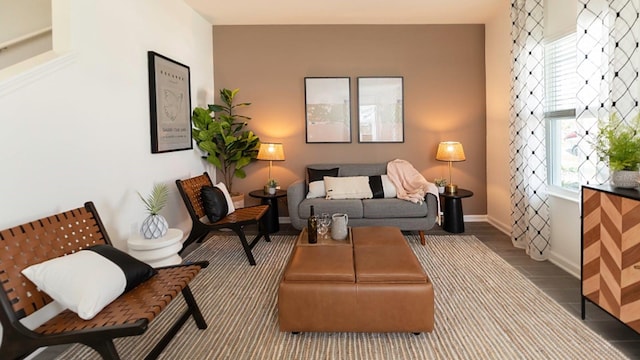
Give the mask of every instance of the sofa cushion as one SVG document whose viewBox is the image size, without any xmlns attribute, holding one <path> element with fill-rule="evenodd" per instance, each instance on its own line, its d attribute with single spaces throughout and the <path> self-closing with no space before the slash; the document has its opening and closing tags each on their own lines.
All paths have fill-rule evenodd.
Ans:
<svg viewBox="0 0 640 360">
<path fill-rule="evenodd" d="M 345 164 L 339 165 L 339 176 L 366 176 L 381 175 L 386 174 L 387 163 L 377 163 L 372 164 Z"/>
<path fill-rule="evenodd" d="M 309 217 L 310 213 L 310 207 L 312 204 L 316 215 L 325 212 L 330 214 L 337 213 L 346 213 L 350 219 L 363 218 L 363 211 L 362 200 L 327 200 L 323 198 L 317 198 L 315 199 L 306 199 L 301 202 L 298 207 L 298 213 L 301 218 L 305 219 Z M 380 201 L 385 199 L 376 199 Z"/>
<path fill-rule="evenodd" d="M 428 212 L 427 202 L 423 202 L 422 204 L 416 204 L 400 199 L 394 198 L 392 199 L 366 199 L 362 200 L 363 217 L 368 218 L 415 218 L 426 217 Z"/>
</svg>

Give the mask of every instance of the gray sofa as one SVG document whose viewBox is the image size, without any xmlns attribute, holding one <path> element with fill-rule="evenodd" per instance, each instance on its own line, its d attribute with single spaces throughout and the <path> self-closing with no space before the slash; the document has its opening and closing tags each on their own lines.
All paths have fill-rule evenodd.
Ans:
<svg viewBox="0 0 640 360">
<path fill-rule="evenodd" d="M 418 231 L 424 245 L 424 231 L 432 228 L 436 222 L 438 208 L 436 196 L 428 193 L 425 200 L 421 205 L 397 198 L 388 198 L 333 200 L 328 200 L 324 198 L 317 198 L 307 199 L 308 185 L 307 169 L 305 169 L 305 179 L 297 180 L 287 188 L 289 217 L 294 228 L 301 229 L 305 227 L 310 213 L 310 206 L 313 205 L 316 214 L 325 213 L 346 213 L 349 218 L 349 226 L 395 226 L 405 231 Z M 338 168 L 338 176 L 372 176 L 386 174 L 387 163 L 378 163 L 376 164 L 316 164 L 308 165 L 307 168 L 322 170 L 327 169 Z"/>
</svg>

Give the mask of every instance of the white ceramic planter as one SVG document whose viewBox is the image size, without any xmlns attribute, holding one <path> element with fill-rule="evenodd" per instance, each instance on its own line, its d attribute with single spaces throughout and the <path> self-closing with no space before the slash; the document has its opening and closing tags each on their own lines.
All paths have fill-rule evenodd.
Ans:
<svg viewBox="0 0 640 360">
<path fill-rule="evenodd" d="M 640 179 L 640 172 L 637 171 L 622 170 L 618 171 L 614 171 L 611 176 L 611 182 L 614 187 L 623 188 L 635 188 L 640 185 L 638 182 Z"/>
</svg>

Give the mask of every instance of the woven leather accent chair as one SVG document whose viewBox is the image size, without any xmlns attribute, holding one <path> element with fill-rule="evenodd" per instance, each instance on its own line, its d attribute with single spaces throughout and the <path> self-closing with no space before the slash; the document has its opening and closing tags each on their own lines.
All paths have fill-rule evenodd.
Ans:
<svg viewBox="0 0 640 360">
<path fill-rule="evenodd" d="M 181 180 L 176 180 L 176 184 L 190 216 L 192 221 L 192 229 L 188 237 L 183 244 L 182 253 L 192 242 L 202 243 L 210 232 L 214 230 L 225 229 L 230 229 L 235 232 L 238 236 L 251 266 L 256 264 L 252 253 L 252 249 L 263 236 L 266 242 L 270 242 L 270 237 L 261 220 L 266 213 L 269 207 L 268 205 L 262 205 L 240 208 L 215 223 L 211 223 L 206 216 L 201 197 L 201 190 L 203 186 L 213 186 L 212 182 L 207 172 L 202 173 L 204 174 L 192 178 Z M 249 243 L 244 232 L 244 226 L 250 224 L 258 224 L 259 232 L 257 236 Z"/>
<path fill-rule="evenodd" d="M 158 273 L 146 281 L 116 299 L 90 320 L 84 320 L 71 310 L 65 310 L 31 331 L 19 321 L 54 301 L 20 273 L 22 270 L 34 264 L 76 252 L 93 245 L 112 244 L 92 202 L 87 202 L 84 207 L 57 214 L 8 229 L 0 231 L 0 283 L 2 287 L 0 294 L 0 322 L 2 326 L 2 342 L 0 346 L 0 359 L 22 359 L 40 347 L 63 344 L 80 343 L 93 348 L 105 359 L 120 359 L 113 342 L 114 338 L 144 334 L 149 323 L 181 292 L 188 308 L 176 319 L 174 324 L 144 359 L 156 359 L 188 318 L 193 317 L 199 329 L 206 329 L 207 325 L 199 309 L 188 285 L 201 269 L 209 265 L 206 261 L 188 264 L 157 268 Z"/>
</svg>

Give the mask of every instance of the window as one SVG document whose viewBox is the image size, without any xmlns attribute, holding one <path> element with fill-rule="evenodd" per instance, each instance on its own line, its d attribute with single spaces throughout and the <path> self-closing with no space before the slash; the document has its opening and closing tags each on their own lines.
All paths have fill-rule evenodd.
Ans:
<svg viewBox="0 0 640 360">
<path fill-rule="evenodd" d="M 576 79 L 576 34 L 572 33 L 561 38 L 548 42 L 545 47 L 545 117 L 547 124 L 548 181 L 550 185 L 561 187 L 570 190 L 578 191 L 580 182 L 578 172 L 579 158 L 578 154 L 580 135 L 577 128 L 575 119 Z"/>
</svg>

